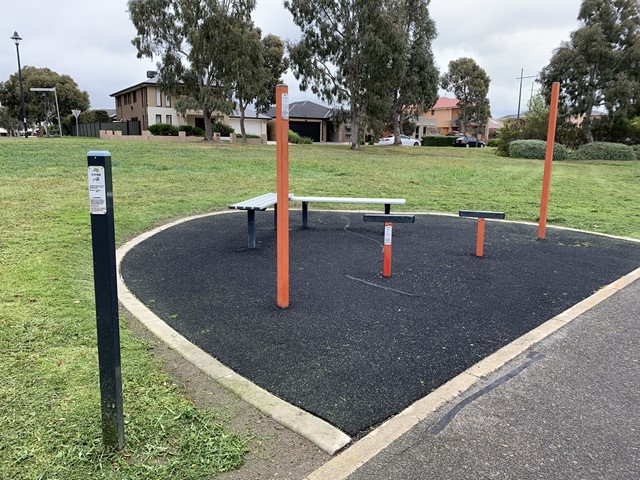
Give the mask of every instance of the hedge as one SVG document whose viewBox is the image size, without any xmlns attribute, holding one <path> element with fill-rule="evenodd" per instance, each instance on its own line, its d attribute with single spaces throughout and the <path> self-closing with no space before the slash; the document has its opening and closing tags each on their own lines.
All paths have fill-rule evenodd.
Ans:
<svg viewBox="0 0 640 480">
<path fill-rule="evenodd" d="M 178 129 L 176 126 L 169 124 L 164 124 L 160 123 L 158 124 L 150 125 L 148 129 L 153 135 L 162 136 L 178 136 Z"/>
<path fill-rule="evenodd" d="M 189 125 L 183 125 L 178 128 L 180 132 L 181 131 L 185 131 L 187 136 L 194 136 L 203 137 L 205 136 L 205 132 L 202 128 L 196 127 Z"/>
<path fill-rule="evenodd" d="M 289 143 L 296 144 L 312 144 L 314 140 L 308 137 L 301 137 L 300 135 L 295 132 L 289 129 L 288 134 L 288 139 Z"/>
<path fill-rule="evenodd" d="M 540 159 L 544 160 L 546 155 L 546 142 L 542 140 L 518 140 L 510 142 L 509 146 L 509 156 L 513 158 L 536 159 Z M 565 146 L 557 143 L 554 146 L 553 158 L 556 160 L 567 160 L 569 157 L 568 152 Z"/>
<path fill-rule="evenodd" d="M 594 142 L 579 146 L 577 150 L 571 156 L 572 160 L 633 160 L 637 158 L 633 148 L 627 145 L 617 143 L 601 142 Z"/>
<path fill-rule="evenodd" d="M 423 136 L 421 139 L 421 146 L 434 146 L 438 147 L 445 146 L 452 146 L 454 142 L 456 137 L 449 136 L 445 136 L 439 135 L 441 136 Z"/>
<path fill-rule="evenodd" d="M 220 133 L 220 136 L 226 137 L 228 136 L 235 131 L 232 127 L 220 121 L 215 121 L 212 125 L 212 131 L 218 133 Z"/>
</svg>

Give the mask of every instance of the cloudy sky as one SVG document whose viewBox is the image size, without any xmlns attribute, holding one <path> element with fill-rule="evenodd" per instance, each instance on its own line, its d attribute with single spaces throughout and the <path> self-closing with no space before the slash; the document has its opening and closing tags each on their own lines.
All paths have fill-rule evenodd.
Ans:
<svg viewBox="0 0 640 480">
<path fill-rule="evenodd" d="M 67 0 L 60 2 L 45 0 L 24 0 L 4 4 L 0 18 L 0 32 L 5 33 L 5 40 L 0 42 L 0 82 L 17 71 L 16 48 L 10 38 L 16 30 L 23 39 L 19 46 L 22 65 L 50 68 L 58 73 L 71 75 L 81 89 L 89 91 L 92 108 L 116 108 L 110 94 L 144 80 L 146 71 L 155 68 L 153 61 L 136 59 L 136 50 L 131 43 L 135 31 L 128 17 L 126 0 Z M 523 68 L 525 76 L 534 75 L 547 64 L 552 52 L 578 27 L 577 16 L 581 0 L 539 0 L 526 2 L 513 0 L 455 0 L 431 0 L 430 12 L 436 22 L 439 34 L 433 46 L 438 67 L 444 73 L 450 61 L 464 56 L 473 57 L 492 79 L 489 94 L 493 116 L 497 118 L 517 111 L 520 73 Z M 257 0 L 257 7 L 253 16 L 255 23 L 262 28 L 264 34 L 273 33 L 286 40 L 296 41 L 300 34 L 289 13 L 282 5 L 282 0 Z M 287 73 L 285 80 L 289 87 L 291 101 L 315 99 L 310 92 L 300 92 L 294 76 Z M 533 79 L 524 79 L 522 92 L 523 107 L 530 96 Z"/>
</svg>

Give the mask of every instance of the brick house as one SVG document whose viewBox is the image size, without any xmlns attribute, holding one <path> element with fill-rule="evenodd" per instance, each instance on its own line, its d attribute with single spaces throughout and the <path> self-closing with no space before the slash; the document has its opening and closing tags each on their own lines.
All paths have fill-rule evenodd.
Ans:
<svg viewBox="0 0 640 480">
<path fill-rule="evenodd" d="M 135 120 L 140 121 L 142 130 L 147 130 L 150 125 L 161 123 L 178 126 L 187 125 L 204 128 L 204 117 L 202 111 L 190 110 L 184 115 L 179 114 L 173 105 L 174 101 L 171 95 L 164 93 L 157 85 L 159 79 L 156 72 L 148 71 L 146 80 L 109 95 L 115 99 L 116 113 L 116 120 Z M 252 110 L 248 109 L 245 113 L 245 129 L 247 134 L 263 136 L 267 134 L 267 123 L 269 117 L 259 114 Z M 233 127 L 236 133 L 240 133 L 240 121 L 238 111 L 228 115 L 217 113 L 213 118 Z"/>
</svg>

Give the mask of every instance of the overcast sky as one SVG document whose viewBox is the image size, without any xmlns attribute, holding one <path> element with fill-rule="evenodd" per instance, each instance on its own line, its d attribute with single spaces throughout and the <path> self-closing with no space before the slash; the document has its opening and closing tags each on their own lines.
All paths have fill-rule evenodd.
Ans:
<svg viewBox="0 0 640 480">
<path fill-rule="evenodd" d="M 19 46 L 22 65 L 50 68 L 60 74 L 68 74 L 76 81 L 81 89 L 89 92 L 92 108 L 115 108 L 112 93 L 143 81 L 147 70 L 155 69 L 153 61 L 136 59 L 136 50 L 131 43 L 135 31 L 128 17 L 126 0 L 67 0 L 60 2 L 45 0 L 26 0 L 10 2 L 3 0 L 0 30 L 5 36 L 5 41 L 0 40 L 0 81 L 4 81 L 17 70 L 16 48 L 10 38 L 16 30 L 23 39 Z M 499 0 L 431 0 L 430 12 L 436 22 L 439 34 L 433 45 L 437 65 L 442 73 L 446 70 L 449 62 L 463 56 L 473 57 L 491 78 L 489 94 L 493 116 L 497 118 L 517 112 L 520 74 L 522 68 L 525 76 L 534 75 L 547 64 L 554 49 L 578 27 L 577 16 L 581 0 L 537 0 L 533 1 Z M 300 34 L 289 13 L 282 5 L 282 0 L 257 0 L 257 7 L 253 16 L 255 23 L 262 28 L 264 34 L 273 33 L 285 40 L 295 41 Z M 316 99 L 310 92 L 300 92 L 294 76 L 288 73 L 284 78 L 288 85 L 291 101 Z M 533 79 L 524 79 L 522 97 L 523 110 L 531 93 Z"/>
</svg>

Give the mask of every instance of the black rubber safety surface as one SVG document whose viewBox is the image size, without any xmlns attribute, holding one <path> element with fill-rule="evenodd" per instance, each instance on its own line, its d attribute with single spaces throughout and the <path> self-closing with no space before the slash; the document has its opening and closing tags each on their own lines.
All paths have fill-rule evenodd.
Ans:
<svg viewBox="0 0 640 480">
<path fill-rule="evenodd" d="M 302 230 L 298 212 L 291 211 L 291 307 L 280 310 L 276 304 L 276 246 L 272 212 L 259 212 L 256 216 L 257 250 L 246 249 L 246 212 L 209 216 L 169 228 L 134 247 L 122 262 L 122 274 L 130 290 L 157 315 L 198 346 L 240 374 L 283 399 L 330 422 L 351 436 L 362 434 L 506 344 L 640 266 L 640 243 L 550 228 L 545 241 L 538 241 L 536 226 L 499 222 L 486 222 L 484 259 L 475 257 L 476 221 L 472 219 L 417 214 L 415 224 L 396 224 L 393 229 L 392 278 L 382 277 L 383 224 L 363 223 L 363 213 L 309 212 L 309 230 Z"/>
</svg>

